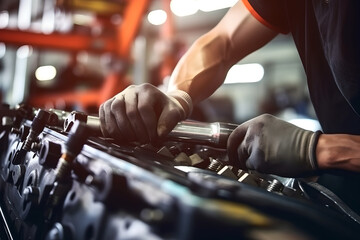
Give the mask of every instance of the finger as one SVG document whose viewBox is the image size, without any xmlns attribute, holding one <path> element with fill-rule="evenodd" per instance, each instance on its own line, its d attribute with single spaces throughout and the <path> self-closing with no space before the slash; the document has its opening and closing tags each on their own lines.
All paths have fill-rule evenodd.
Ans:
<svg viewBox="0 0 360 240">
<path fill-rule="evenodd" d="M 124 96 L 125 101 L 126 105 L 125 106 L 126 114 L 129 120 L 132 127 L 132 131 L 135 133 L 136 137 L 137 140 L 142 143 L 146 143 L 150 141 L 150 139 L 144 123 L 142 119 L 138 110 L 138 94 L 134 91 L 128 91 Z"/>
<path fill-rule="evenodd" d="M 158 136 L 161 138 L 165 136 L 176 126 L 178 122 L 182 120 L 183 113 L 180 112 L 179 108 L 178 108 L 173 105 L 175 103 L 168 102 L 164 107 L 162 112 L 161 113 L 158 121 L 157 132 Z"/>
<path fill-rule="evenodd" d="M 102 108 L 104 112 L 103 123 L 102 125 L 104 130 L 105 137 L 109 137 L 118 138 L 120 135 L 120 131 L 119 133 L 115 117 L 114 116 L 112 113 L 111 108 L 112 103 L 114 100 L 114 98 L 112 98 L 104 103 Z"/>
<path fill-rule="evenodd" d="M 249 153 L 246 144 L 247 126 L 248 125 L 244 123 L 235 129 L 230 135 L 228 139 L 227 144 L 228 155 L 230 163 L 241 168 L 245 170 L 249 169 L 246 167 L 246 162 L 249 156 Z"/>
<path fill-rule="evenodd" d="M 123 95 L 118 95 L 111 105 L 111 111 L 116 121 L 117 127 L 119 134 L 117 138 L 117 140 L 123 141 L 134 141 L 136 138 L 136 136 L 132 129 L 131 123 L 127 117 L 126 112 L 125 103 Z"/>
<path fill-rule="evenodd" d="M 157 96 L 150 96 L 146 94 L 139 96 L 138 97 L 138 107 L 140 116 L 144 124 L 150 140 L 152 142 L 156 140 L 158 136 L 157 135 L 156 127 L 157 127 L 157 117 L 155 109 L 156 104 Z"/>
<path fill-rule="evenodd" d="M 109 134 L 106 129 L 106 124 L 105 117 L 106 119 L 105 110 L 104 104 L 106 103 L 102 103 L 99 109 L 100 128 L 102 133 L 104 137 L 110 136 L 109 135 Z"/>
<path fill-rule="evenodd" d="M 247 147 L 248 151 L 249 154 L 248 159 L 246 162 L 246 166 L 248 169 L 255 170 L 259 172 L 264 173 L 268 167 L 265 160 L 265 155 L 263 151 L 259 147 L 259 138 L 257 137 L 255 137 L 251 142 L 250 146 Z"/>
</svg>

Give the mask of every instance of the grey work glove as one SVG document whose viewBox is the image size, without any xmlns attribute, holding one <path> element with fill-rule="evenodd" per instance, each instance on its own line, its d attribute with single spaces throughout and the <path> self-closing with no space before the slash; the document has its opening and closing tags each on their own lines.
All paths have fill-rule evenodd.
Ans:
<svg viewBox="0 0 360 240">
<path fill-rule="evenodd" d="M 176 125 L 180 121 L 188 117 L 192 109 L 192 104 L 190 96 L 183 91 L 177 90 L 167 94 L 164 93 L 154 86 L 150 84 L 144 84 L 140 85 L 134 85 L 130 86 L 112 98 L 108 100 L 100 106 L 99 113 L 101 124 L 101 130 L 104 136 L 113 138 L 121 142 L 129 142 L 134 141 L 142 143 L 147 143 L 158 139 L 168 134 Z"/>
<path fill-rule="evenodd" d="M 286 177 L 302 177 L 316 174 L 317 169 L 316 154 L 316 146 L 320 131 L 316 132 L 305 130 L 287 122 L 281 120 L 269 114 L 264 114 L 242 124 L 235 129 L 229 137 L 228 142 L 228 154 L 230 162 L 235 166 L 245 170 L 254 170 L 263 173 L 273 174 Z"/>
</svg>

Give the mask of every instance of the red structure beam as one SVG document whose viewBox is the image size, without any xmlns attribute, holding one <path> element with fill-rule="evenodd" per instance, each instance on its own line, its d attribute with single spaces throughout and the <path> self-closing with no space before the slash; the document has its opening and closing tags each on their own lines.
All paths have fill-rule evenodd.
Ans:
<svg viewBox="0 0 360 240">
<path fill-rule="evenodd" d="M 144 14 L 148 8 L 150 0 L 128 0 L 124 13 L 122 23 L 118 26 L 117 33 L 118 46 L 117 51 L 118 56 L 123 58 L 127 58 L 129 54 L 132 44 L 138 32 L 142 22 Z"/>
<path fill-rule="evenodd" d="M 76 52 L 83 51 L 98 53 L 110 52 L 116 55 L 123 61 L 128 61 L 131 48 L 134 41 L 138 33 L 148 6 L 151 0 L 128 0 L 123 11 L 121 23 L 117 26 L 113 26 L 113 32 L 108 36 L 101 36 L 97 37 L 86 35 L 71 33 L 62 34 L 54 33 L 48 35 L 44 34 L 18 30 L 4 29 L 0 29 L 0 41 L 6 44 L 18 46 L 29 45 L 35 48 L 59 50 Z M 128 84 L 125 72 L 118 72 L 110 70 L 102 86 L 97 89 L 93 89 L 83 92 L 72 91 L 54 94 L 37 94 L 29 97 L 28 101 L 32 106 L 41 107 L 47 104 L 54 105 L 58 99 L 62 99 L 67 105 L 71 105 L 75 104 L 84 109 L 91 106 L 98 106 L 103 102 L 113 96 L 118 92 L 124 89 Z"/>
<path fill-rule="evenodd" d="M 55 33 L 49 34 L 34 33 L 34 32 L 5 29 L 0 29 L 0 42 L 2 42 L 11 45 L 19 46 L 26 45 L 30 45 L 36 48 L 54 49 L 58 50 L 71 51 L 87 51 L 99 53 L 106 52 L 116 52 L 117 47 L 116 42 L 113 38 L 97 37 L 90 36 L 70 33 L 64 34 Z"/>
</svg>

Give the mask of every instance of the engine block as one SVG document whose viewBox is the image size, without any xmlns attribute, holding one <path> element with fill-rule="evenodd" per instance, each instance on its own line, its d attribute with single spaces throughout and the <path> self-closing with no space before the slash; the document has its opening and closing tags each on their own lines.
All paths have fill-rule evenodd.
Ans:
<svg viewBox="0 0 360 240">
<path fill-rule="evenodd" d="M 59 111 L 35 109 L 23 105 L 13 110 L 4 105 L 1 109 L 2 124 L 0 130 L 0 197 L 2 225 L 0 239 L 47 239 L 51 240 L 70 239 L 267 239 L 295 239 L 357 239 L 359 232 L 359 221 L 356 214 L 332 197 L 322 191 L 322 187 L 303 179 L 283 178 L 276 176 L 238 170 L 228 164 L 226 150 L 216 145 L 193 141 L 186 141 L 177 135 L 155 145 L 119 144 L 113 140 L 99 136 L 80 119 L 76 119 L 71 128 L 64 129 L 64 123 L 71 114 Z"/>
</svg>

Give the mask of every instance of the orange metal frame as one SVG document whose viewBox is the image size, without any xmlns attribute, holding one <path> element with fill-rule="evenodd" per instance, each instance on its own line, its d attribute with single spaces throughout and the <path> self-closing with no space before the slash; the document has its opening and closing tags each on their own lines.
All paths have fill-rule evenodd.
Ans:
<svg viewBox="0 0 360 240">
<path fill-rule="evenodd" d="M 122 16 L 123 18 L 120 25 L 115 27 L 116 34 L 112 37 L 95 37 L 77 34 L 45 34 L 22 31 L 5 29 L 0 30 L 0 42 L 19 46 L 24 45 L 30 45 L 36 48 L 61 50 L 68 51 L 87 51 L 97 53 L 111 52 L 117 55 L 123 61 L 127 62 L 129 59 L 129 55 L 132 44 L 138 32 L 144 15 L 148 7 L 150 0 L 128 0 Z M 35 107 L 43 107 L 50 104 L 54 106 L 58 99 L 64 100 L 66 104 L 71 105 L 75 104 L 85 110 L 89 107 L 98 106 L 106 100 L 112 97 L 127 86 L 127 82 L 125 78 L 125 72 L 120 73 L 116 72 L 110 72 L 104 81 L 103 86 L 99 89 L 90 90 L 83 92 L 70 92 L 58 94 L 43 94 L 29 97 L 28 103 Z"/>
<path fill-rule="evenodd" d="M 7 29 L 2 29 L 0 32 L 0 42 L 7 44 L 20 46 L 23 45 L 30 45 L 37 48 L 48 49 L 54 49 L 68 51 L 88 51 L 97 53 L 110 52 L 117 52 L 117 44 L 114 39 L 102 37 L 92 37 L 87 35 L 81 34 L 61 34 L 55 33 L 47 35 L 45 34 L 23 31 Z"/>
</svg>

